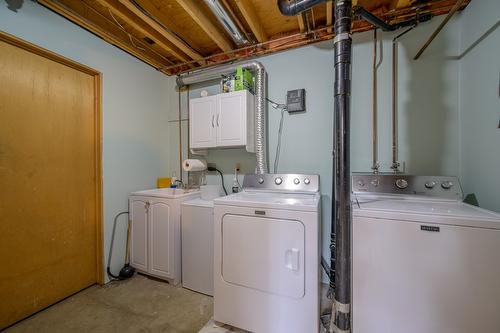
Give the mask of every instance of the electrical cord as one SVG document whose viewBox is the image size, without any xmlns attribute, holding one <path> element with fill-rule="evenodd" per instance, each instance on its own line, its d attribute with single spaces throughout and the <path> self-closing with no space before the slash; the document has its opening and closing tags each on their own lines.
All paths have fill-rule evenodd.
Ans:
<svg viewBox="0 0 500 333">
<path fill-rule="evenodd" d="M 207 170 L 210 171 L 217 171 L 220 175 L 221 177 L 222 187 L 226 195 L 228 195 L 228 193 L 225 187 L 224 181 L 224 177 L 222 172 L 216 168 L 212 167 L 207 167 Z"/>
<path fill-rule="evenodd" d="M 283 128 L 284 117 L 284 113 L 287 109 L 287 108 L 286 104 L 280 104 L 276 102 L 275 102 L 268 98 L 265 99 L 270 103 L 273 108 L 277 110 L 281 110 L 281 115 L 279 125 L 278 135 L 276 149 L 274 165 L 273 172 L 277 173 L 279 163 L 279 159 L 281 150 L 281 140 Z"/>
<path fill-rule="evenodd" d="M 112 278 L 112 280 L 120 280 L 120 278 L 121 277 L 113 275 L 110 268 L 112 255 L 114 242 L 116 227 L 118 219 L 121 215 L 127 214 L 128 216 L 129 212 L 128 211 L 124 211 L 119 213 L 114 217 L 114 222 L 112 231 L 111 242 L 109 252 L 108 254 L 107 271 L 108 276 Z"/>
<path fill-rule="evenodd" d="M 284 113 L 286 109 L 282 109 L 281 112 L 281 116 L 279 126 L 277 143 L 276 148 L 275 158 L 274 165 L 274 173 L 277 173 L 281 148 L 281 140 L 283 127 L 284 117 Z"/>
</svg>

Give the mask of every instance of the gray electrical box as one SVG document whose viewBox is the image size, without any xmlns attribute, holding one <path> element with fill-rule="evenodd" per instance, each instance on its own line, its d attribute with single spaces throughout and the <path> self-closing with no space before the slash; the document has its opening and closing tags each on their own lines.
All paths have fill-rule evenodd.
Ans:
<svg viewBox="0 0 500 333">
<path fill-rule="evenodd" d="M 300 112 L 304 112 L 306 111 L 305 102 L 305 89 L 299 89 L 295 90 L 287 91 L 287 111 L 290 113 Z"/>
</svg>

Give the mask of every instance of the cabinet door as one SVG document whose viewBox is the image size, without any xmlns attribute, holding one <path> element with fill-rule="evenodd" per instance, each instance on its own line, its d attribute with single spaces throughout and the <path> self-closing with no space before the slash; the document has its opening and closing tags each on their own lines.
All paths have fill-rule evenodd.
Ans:
<svg viewBox="0 0 500 333">
<path fill-rule="evenodd" d="M 147 226 L 148 204 L 144 198 L 131 198 L 129 203 L 130 209 L 131 228 L 130 249 L 130 262 L 132 266 L 139 270 L 146 272 L 148 264 L 148 239 Z"/>
<path fill-rule="evenodd" d="M 171 278 L 173 273 L 174 262 L 171 258 L 173 254 L 172 251 L 171 246 L 173 242 L 173 227 L 171 217 L 171 208 L 169 204 L 165 202 L 152 200 L 149 211 L 149 240 L 150 238 L 149 251 L 150 256 L 149 265 L 149 272 L 157 276 Z"/>
<path fill-rule="evenodd" d="M 237 91 L 218 95 L 217 106 L 216 124 L 217 128 L 217 146 L 222 147 L 242 146 L 246 145 L 247 113 L 247 100 L 251 95 L 246 91 Z"/>
<path fill-rule="evenodd" d="M 210 96 L 208 97 L 198 98 L 190 100 L 190 148 L 208 148 L 216 146 L 216 135 L 215 126 L 216 106 L 217 96 Z"/>
</svg>

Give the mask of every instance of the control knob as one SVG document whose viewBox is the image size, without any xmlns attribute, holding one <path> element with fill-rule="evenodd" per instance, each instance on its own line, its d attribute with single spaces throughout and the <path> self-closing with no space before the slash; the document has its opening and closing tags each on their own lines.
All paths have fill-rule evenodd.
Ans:
<svg viewBox="0 0 500 333">
<path fill-rule="evenodd" d="M 307 185 L 311 184 L 310 183 L 310 179 L 309 178 L 305 178 L 304 180 L 304 184 Z"/>
<path fill-rule="evenodd" d="M 398 187 L 396 188 L 402 189 L 406 189 L 408 187 L 408 183 L 407 180 L 400 178 L 401 179 L 397 179 L 395 185 Z"/>
<path fill-rule="evenodd" d="M 258 183 L 261 184 L 265 183 L 264 182 L 264 178 L 263 177 L 259 177 L 258 179 Z"/>
<path fill-rule="evenodd" d="M 425 185 L 425 186 L 427 189 L 431 189 L 435 187 L 436 183 L 435 181 L 428 181 L 430 182 L 426 182 Z"/>
<path fill-rule="evenodd" d="M 454 186 L 453 182 L 449 181 L 444 181 L 443 183 L 442 181 L 441 187 L 446 190 L 447 190 Z"/>
<path fill-rule="evenodd" d="M 300 182 L 301 181 L 297 178 L 295 178 L 293 182 L 294 182 L 295 185 L 298 185 Z"/>
<path fill-rule="evenodd" d="M 281 185 L 283 180 L 282 179 L 281 177 L 277 177 L 275 180 L 275 184 L 277 185 Z"/>
</svg>

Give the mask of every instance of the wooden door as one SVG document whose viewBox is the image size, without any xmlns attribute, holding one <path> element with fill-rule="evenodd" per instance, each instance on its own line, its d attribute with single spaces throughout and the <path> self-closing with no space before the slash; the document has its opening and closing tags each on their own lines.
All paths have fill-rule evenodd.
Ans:
<svg viewBox="0 0 500 333">
<path fill-rule="evenodd" d="M 216 121 L 217 135 L 217 146 L 222 147 L 242 146 L 246 145 L 247 110 L 246 105 L 247 105 L 248 91 L 239 91 L 219 95 L 217 109 Z"/>
<path fill-rule="evenodd" d="M 174 236 L 173 227 L 171 219 L 171 208 L 168 202 L 152 198 L 149 213 L 149 247 L 150 251 L 149 264 L 150 264 L 149 271 L 152 274 L 161 277 L 170 278 L 174 278 L 173 272 L 174 262 Z"/>
<path fill-rule="evenodd" d="M 97 282 L 102 282 L 101 191 L 100 106 L 100 74 L 93 70 L 6 34 L 0 32 L 0 256 L 2 260 L 0 279 L 0 329 L 15 322 Z"/>
<path fill-rule="evenodd" d="M 210 96 L 190 100 L 190 148 L 208 148 L 216 146 L 216 137 L 215 124 L 216 104 L 217 96 Z"/>
<path fill-rule="evenodd" d="M 131 224 L 130 251 L 130 262 L 133 267 L 143 272 L 148 272 L 148 211 L 150 205 L 147 198 L 141 197 L 133 197 L 130 198 L 129 204 Z"/>
</svg>

